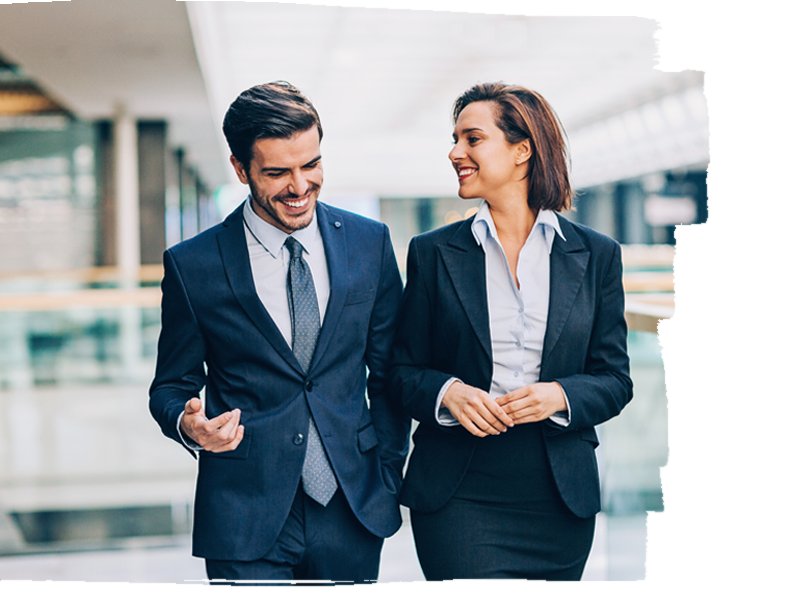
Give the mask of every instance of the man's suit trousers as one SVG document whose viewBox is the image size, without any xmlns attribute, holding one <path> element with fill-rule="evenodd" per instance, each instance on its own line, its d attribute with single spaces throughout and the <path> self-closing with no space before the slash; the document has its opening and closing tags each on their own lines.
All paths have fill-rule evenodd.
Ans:
<svg viewBox="0 0 800 600">
<path fill-rule="evenodd" d="M 298 489 L 288 517 L 274 545 L 263 558 L 253 561 L 236 561 L 206 560 L 206 572 L 212 583 L 314 580 L 325 582 L 350 582 L 363 583 L 377 580 L 383 539 L 372 534 L 356 519 L 340 488 L 325 507 L 312 500 L 303 490 L 301 485 Z"/>
</svg>

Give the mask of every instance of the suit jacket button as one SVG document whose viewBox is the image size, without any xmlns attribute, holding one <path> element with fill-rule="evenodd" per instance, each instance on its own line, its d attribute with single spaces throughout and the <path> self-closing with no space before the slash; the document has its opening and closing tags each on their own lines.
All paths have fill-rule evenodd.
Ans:
<svg viewBox="0 0 800 600">
<path fill-rule="evenodd" d="M 313 385 L 314 387 L 313 381 L 309 380 L 307 382 L 306 380 L 305 389 L 309 392 L 311 392 L 313 389 Z"/>
<path fill-rule="evenodd" d="M 293 443 L 298 446 L 303 444 L 304 440 L 304 435 L 301 433 L 296 433 L 293 439 Z"/>
</svg>

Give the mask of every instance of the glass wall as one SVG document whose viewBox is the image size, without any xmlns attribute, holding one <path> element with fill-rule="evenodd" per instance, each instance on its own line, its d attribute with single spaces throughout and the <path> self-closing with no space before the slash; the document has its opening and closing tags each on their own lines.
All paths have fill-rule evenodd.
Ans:
<svg viewBox="0 0 800 600">
<path fill-rule="evenodd" d="M 141 252 L 140 281 L 132 289 L 119 289 L 116 261 L 114 122 L 105 120 L 83 122 L 47 98 L 18 68 L 0 60 L 0 184 L 0 555 L 111 547 L 142 539 L 148 544 L 173 544 L 187 535 L 195 464 L 173 448 L 153 424 L 147 410 L 147 388 L 153 372 L 160 317 L 161 254 L 166 246 L 211 225 L 215 218 L 208 190 L 193 166 L 168 148 L 167 123 L 161 120 L 138 121 L 136 138 Z M 9 94 L 24 96 L 25 102 L 9 103 Z"/>
<path fill-rule="evenodd" d="M 700 168 L 660 172 L 622 181 L 609 183 L 580 190 L 575 202 L 576 219 L 613 237 L 624 244 L 675 244 L 675 226 L 681 224 L 705 223 L 708 215 L 707 202 L 706 167 Z"/>
<path fill-rule="evenodd" d="M 95 265 L 98 253 L 97 234 L 98 211 L 96 145 L 96 130 L 92 125 L 62 116 L 32 117 L 18 121 L 15 129 L 0 129 L 0 268 L 0 273 L 60 270 Z"/>
</svg>

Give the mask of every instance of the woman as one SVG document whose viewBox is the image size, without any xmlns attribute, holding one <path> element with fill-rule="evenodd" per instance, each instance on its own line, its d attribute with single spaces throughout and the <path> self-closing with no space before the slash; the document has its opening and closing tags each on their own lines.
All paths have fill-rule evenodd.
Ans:
<svg viewBox="0 0 800 600">
<path fill-rule="evenodd" d="M 491 82 L 468 89 L 454 104 L 454 145 L 449 156 L 458 178 L 460 197 L 484 199 L 475 217 L 415 237 L 409 245 L 406 287 L 394 351 L 392 381 L 404 408 L 419 423 L 400 501 L 410 508 L 415 542 L 422 570 L 428 580 L 472 578 L 580 579 L 591 547 L 600 499 L 594 426 L 618 414 L 631 397 L 619 245 L 609 238 L 556 214 L 571 207 L 567 151 L 560 123 L 549 105 L 537 92 L 520 87 Z"/>
</svg>

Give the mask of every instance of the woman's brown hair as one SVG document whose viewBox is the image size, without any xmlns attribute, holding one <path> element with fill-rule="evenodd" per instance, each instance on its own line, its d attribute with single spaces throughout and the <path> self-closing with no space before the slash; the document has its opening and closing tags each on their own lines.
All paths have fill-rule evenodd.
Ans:
<svg viewBox="0 0 800 600">
<path fill-rule="evenodd" d="M 477 84 L 462 94 L 454 103 L 453 112 L 454 123 L 466 106 L 475 101 L 488 101 L 494 103 L 496 110 L 496 124 L 503 131 L 507 141 L 513 144 L 530 139 L 532 154 L 528 164 L 528 205 L 534 212 L 542 209 L 558 211 L 571 209 L 573 192 L 569 179 L 569 159 L 563 126 L 548 102 L 537 92 L 521 86 L 494 82 Z"/>
</svg>

